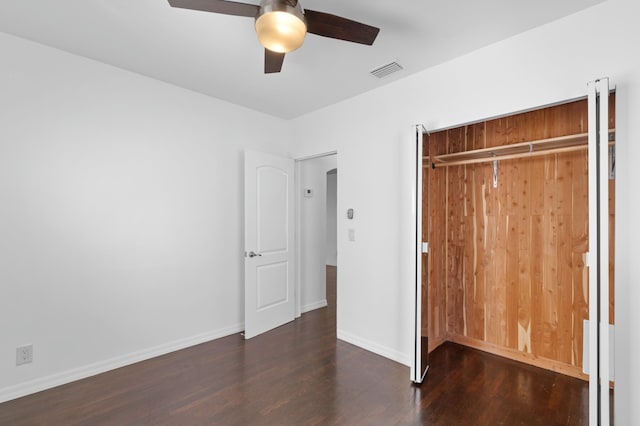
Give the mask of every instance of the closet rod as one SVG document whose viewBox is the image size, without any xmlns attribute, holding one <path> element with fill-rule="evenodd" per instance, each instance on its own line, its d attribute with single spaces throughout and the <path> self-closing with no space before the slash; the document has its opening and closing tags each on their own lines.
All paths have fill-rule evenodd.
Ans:
<svg viewBox="0 0 640 426">
<path fill-rule="evenodd" d="M 569 147 L 559 148 L 551 150 L 536 151 L 492 157 L 463 160 L 448 162 L 425 164 L 424 167 L 428 167 L 439 168 L 452 166 L 474 164 L 497 161 L 523 158 L 527 158 L 553 154 L 558 153 L 586 150 L 589 146 L 585 145 L 577 145 Z"/>
<path fill-rule="evenodd" d="M 429 166 L 435 168 L 460 165 L 473 164 L 503 160 L 534 157 L 539 156 L 583 150 L 587 149 L 586 139 L 588 135 L 587 133 L 579 134 L 528 142 L 481 149 L 441 155 L 435 155 L 432 159 L 429 157 L 423 157 L 430 163 L 424 167 Z M 500 154 L 500 151 L 512 151 L 519 148 L 528 148 L 530 150 L 521 152 Z M 554 145 L 552 146 L 543 147 L 536 151 L 532 148 L 545 145 Z M 615 129 L 609 130 L 610 138 L 615 134 Z M 483 157 L 467 158 L 470 156 L 476 156 L 478 155 L 487 155 Z M 615 141 L 610 141 L 609 146 L 615 145 Z M 462 158 L 455 161 L 455 157 Z M 581 141 L 580 144 L 576 144 L 577 141 Z M 561 144 L 566 142 L 566 146 Z"/>
</svg>

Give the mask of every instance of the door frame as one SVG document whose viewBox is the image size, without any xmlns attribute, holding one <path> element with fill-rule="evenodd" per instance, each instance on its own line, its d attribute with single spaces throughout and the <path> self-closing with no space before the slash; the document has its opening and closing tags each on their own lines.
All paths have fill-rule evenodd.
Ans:
<svg viewBox="0 0 640 426">
<path fill-rule="evenodd" d="M 295 213 L 295 264 L 296 264 L 294 293 L 295 293 L 295 306 L 294 315 L 296 319 L 302 316 L 301 295 L 302 271 L 301 264 L 301 254 L 300 249 L 302 242 L 301 207 L 302 200 L 303 200 L 300 176 L 300 166 L 301 162 L 314 159 L 335 155 L 338 160 L 338 150 L 323 152 L 294 158 L 294 163 Z"/>
</svg>

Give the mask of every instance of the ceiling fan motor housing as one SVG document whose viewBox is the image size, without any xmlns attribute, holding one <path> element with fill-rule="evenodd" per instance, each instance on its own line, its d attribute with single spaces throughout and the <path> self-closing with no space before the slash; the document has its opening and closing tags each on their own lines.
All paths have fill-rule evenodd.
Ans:
<svg viewBox="0 0 640 426">
<path fill-rule="evenodd" d="M 293 51 L 302 46 L 307 32 L 313 34 L 324 37 L 367 45 L 372 45 L 381 29 L 332 14 L 307 9 L 303 10 L 298 0 L 261 0 L 260 4 L 245 3 L 234 0 L 167 0 L 172 7 L 251 18 L 255 18 L 255 29 L 259 40 L 265 49 L 265 74 L 280 73 L 286 53 Z"/>
<path fill-rule="evenodd" d="M 261 0 L 259 12 L 255 20 L 255 26 L 258 37 L 262 45 L 266 48 L 274 52 L 285 53 L 293 51 L 299 48 L 303 43 L 307 28 L 303 12 L 299 2 L 288 0 Z"/>
</svg>

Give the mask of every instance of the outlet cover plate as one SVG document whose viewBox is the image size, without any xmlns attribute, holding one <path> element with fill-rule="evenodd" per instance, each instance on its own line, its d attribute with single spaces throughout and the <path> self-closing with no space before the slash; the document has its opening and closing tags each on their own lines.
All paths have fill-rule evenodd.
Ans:
<svg viewBox="0 0 640 426">
<path fill-rule="evenodd" d="M 33 345 L 26 345 L 16 348 L 16 366 L 17 366 L 33 362 Z"/>
</svg>

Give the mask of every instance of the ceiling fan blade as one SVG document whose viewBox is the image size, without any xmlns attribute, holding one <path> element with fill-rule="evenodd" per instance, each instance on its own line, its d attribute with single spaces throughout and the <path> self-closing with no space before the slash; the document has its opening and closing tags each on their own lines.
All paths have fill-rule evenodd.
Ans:
<svg viewBox="0 0 640 426">
<path fill-rule="evenodd" d="M 276 73 L 280 72 L 284 61 L 285 53 L 281 53 L 275 52 L 265 49 L 265 67 L 264 72 L 265 74 Z"/>
<path fill-rule="evenodd" d="M 346 41 L 368 45 L 372 45 L 381 29 L 334 15 L 316 11 L 305 9 L 304 14 L 307 25 L 307 31 L 314 34 Z"/>
<path fill-rule="evenodd" d="M 194 10 L 216 13 L 239 16 L 251 17 L 253 18 L 257 16 L 260 7 L 257 5 L 242 3 L 232 1 L 216 0 L 169 0 L 169 4 L 173 7 Z"/>
</svg>

